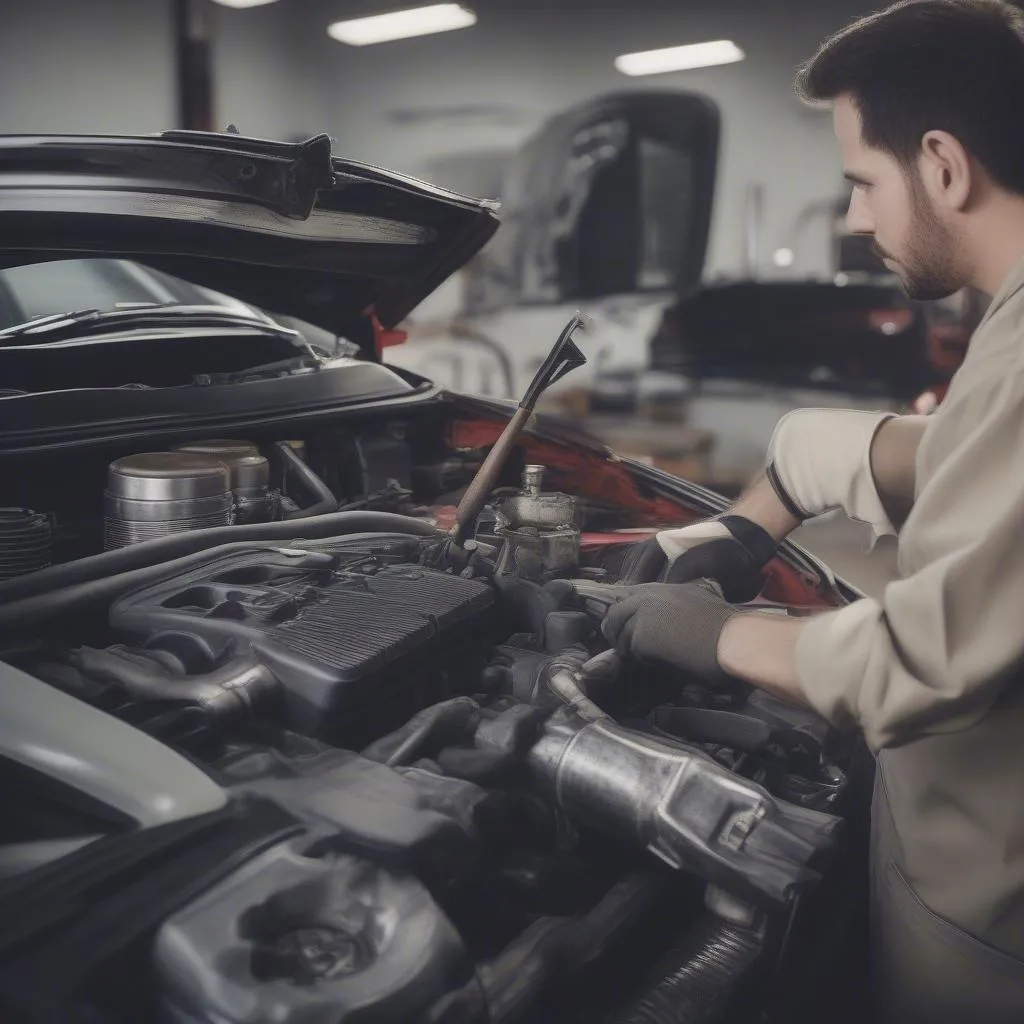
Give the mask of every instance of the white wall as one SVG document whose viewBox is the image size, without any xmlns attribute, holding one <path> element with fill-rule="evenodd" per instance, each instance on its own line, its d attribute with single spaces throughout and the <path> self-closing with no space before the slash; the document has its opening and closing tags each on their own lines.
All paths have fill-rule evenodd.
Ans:
<svg viewBox="0 0 1024 1024">
<path fill-rule="evenodd" d="M 723 109 L 723 141 L 708 276 L 739 273 L 744 259 L 744 194 L 750 182 L 764 185 L 765 206 L 761 252 L 766 270 L 771 251 L 788 240 L 789 228 L 805 202 L 837 195 L 842 188 L 829 116 L 802 108 L 791 94 L 792 72 L 823 36 L 878 3 L 862 0 L 622 0 L 477 0 L 480 23 L 470 30 L 359 49 L 331 41 L 324 29 L 331 20 L 364 10 L 371 0 L 282 0 L 261 8 L 232 10 L 209 4 L 215 31 L 216 122 L 233 121 L 246 134 L 289 139 L 329 130 L 342 154 L 431 178 L 457 188 L 493 187 L 496 155 L 517 145 L 550 113 L 603 92 L 626 88 L 675 87 L 706 91 Z M 148 132 L 174 126 L 175 112 L 170 0 L 0 0 L 0 131 Z M 611 60 L 621 52 L 716 38 L 731 38 L 748 53 L 744 63 L 715 69 L 632 80 L 615 72 Z M 823 223 L 805 237 L 794 273 L 819 273 L 828 266 Z M 474 163 L 460 164 L 452 155 L 474 153 Z"/>
<path fill-rule="evenodd" d="M 151 132 L 174 126 L 175 103 L 171 8 L 168 0 L 0 0 L 0 133 L 116 133 Z"/>
<path fill-rule="evenodd" d="M 215 111 L 215 123 L 219 128 L 233 122 L 243 134 L 281 140 L 295 140 L 334 129 L 335 124 L 329 124 L 322 98 L 327 94 L 321 86 L 321 78 L 326 69 L 322 61 L 310 59 L 307 52 L 311 47 L 311 25 L 306 16 L 307 5 L 300 0 L 281 0 L 275 3 L 249 9 L 233 9 L 209 3 L 213 43 L 212 50 Z"/>
</svg>

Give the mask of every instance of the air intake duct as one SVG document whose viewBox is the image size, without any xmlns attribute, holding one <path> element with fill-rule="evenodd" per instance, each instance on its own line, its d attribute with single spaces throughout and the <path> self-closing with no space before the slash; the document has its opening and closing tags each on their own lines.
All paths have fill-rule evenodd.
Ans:
<svg viewBox="0 0 1024 1024">
<path fill-rule="evenodd" d="M 105 499 L 104 548 L 110 550 L 153 539 L 194 530 L 231 525 L 233 521 L 233 499 L 228 465 L 207 455 L 184 452 L 155 452 L 134 455 L 119 459 L 110 464 Z"/>
<path fill-rule="evenodd" d="M 269 491 L 269 464 L 267 459 L 261 455 L 257 446 L 249 441 L 223 439 L 197 441 L 178 446 L 174 450 L 213 458 L 225 464 L 229 472 L 229 479 L 235 506 L 235 524 L 266 522 L 278 519 L 279 494 Z"/>
<path fill-rule="evenodd" d="M 0 508 L 0 579 L 7 579 L 33 572 L 50 565 L 52 538 L 52 523 L 49 516 L 25 508 Z"/>
</svg>

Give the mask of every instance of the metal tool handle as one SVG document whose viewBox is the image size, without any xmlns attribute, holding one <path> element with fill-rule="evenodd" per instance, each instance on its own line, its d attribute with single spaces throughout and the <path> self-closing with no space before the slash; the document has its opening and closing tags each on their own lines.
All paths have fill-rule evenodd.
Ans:
<svg viewBox="0 0 1024 1024">
<path fill-rule="evenodd" d="M 506 461 L 533 412 L 537 401 L 546 388 L 576 368 L 586 363 L 586 357 L 572 341 L 575 331 L 590 329 L 593 322 L 587 314 L 578 311 L 560 333 L 555 345 L 534 377 L 517 409 L 467 489 L 456 511 L 456 521 L 449 533 L 452 543 L 461 544 L 469 527 L 476 519 L 494 488 Z"/>
<path fill-rule="evenodd" d="M 451 536 L 454 542 L 461 543 L 465 536 L 466 528 L 473 523 L 494 488 L 506 461 L 522 430 L 532 414 L 532 410 L 520 407 L 515 412 L 508 425 L 490 451 L 466 491 L 457 509 L 455 523 L 451 530 Z"/>
</svg>

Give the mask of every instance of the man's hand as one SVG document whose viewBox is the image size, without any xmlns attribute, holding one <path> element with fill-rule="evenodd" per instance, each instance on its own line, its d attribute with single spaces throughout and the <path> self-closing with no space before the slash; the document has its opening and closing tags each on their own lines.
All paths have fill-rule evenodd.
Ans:
<svg viewBox="0 0 1024 1024">
<path fill-rule="evenodd" d="M 776 553 L 776 540 L 753 521 L 737 515 L 726 515 L 717 519 L 674 530 L 666 530 L 636 546 L 623 564 L 621 579 L 622 583 L 644 583 L 655 582 L 682 583 L 706 578 L 716 580 L 729 601 L 744 602 L 755 597 L 763 584 L 761 569 Z"/>
<path fill-rule="evenodd" d="M 621 655 L 630 655 L 638 660 L 659 662 L 678 668 L 707 682 L 723 681 L 727 676 L 719 664 L 717 653 L 719 638 L 726 624 L 737 612 L 708 581 L 677 584 L 648 584 L 631 588 L 633 592 L 610 608 L 602 623 L 602 633 Z"/>
<path fill-rule="evenodd" d="M 731 677 L 755 685 L 780 698 L 805 707 L 810 706 L 796 673 L 796 645 L 806 620 L 745 612 L 729 605 L 708 580 L 683 584 L 650 584 L 624 588 L 607 587 L 609 600 L 616 600 L 614 592 L 619 589 L 625 594 L 609 607 L 602 624 L 602 633 L 620 654 L 671 665 L 711 684 Z"/>
</svg>

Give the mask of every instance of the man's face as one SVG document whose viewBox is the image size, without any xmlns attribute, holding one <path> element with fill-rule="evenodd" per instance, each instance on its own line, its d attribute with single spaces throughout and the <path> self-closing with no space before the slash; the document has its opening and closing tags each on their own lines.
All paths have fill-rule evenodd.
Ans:
<svg viewBox="0 0 1024 1024">
<path fill-rule="evenodd" d="M 922 300 L 943 298 L 966 286 L 967 276 L 957 262 L 958 247 L 952 232 L 938 217 L 915 168 L 905 169 L 891 155 L 866 145 L 861 136 L 860 114 L 850 96 L 837 97 L 833 112 L 835 129 L 841 152 L 845 177 L 854 185 L 847 217 L 847 226 L 850 233 L 873 236 L 873 248 L 889 270 L 897 275 L 909 297 Z"/>
</svg>

